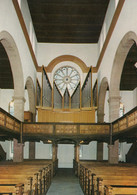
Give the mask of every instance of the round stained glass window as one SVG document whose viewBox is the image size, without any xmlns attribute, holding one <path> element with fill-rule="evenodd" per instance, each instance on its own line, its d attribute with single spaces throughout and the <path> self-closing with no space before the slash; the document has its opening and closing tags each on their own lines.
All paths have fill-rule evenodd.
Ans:
<svg viewBox="0 0 137 195">
<path fill-rule="evenodd" d="M 80 76 L 78 72 L 75 68 L 68 66 L 65 67 L 62 67 L 57 70 L 54 75 L 54 81 L 58 89 L 62 95 L 63 96 L 66 90 L 67 88 L 70 95 L 71 97 L 77 87 L 80 81 Z"/>
</svg>

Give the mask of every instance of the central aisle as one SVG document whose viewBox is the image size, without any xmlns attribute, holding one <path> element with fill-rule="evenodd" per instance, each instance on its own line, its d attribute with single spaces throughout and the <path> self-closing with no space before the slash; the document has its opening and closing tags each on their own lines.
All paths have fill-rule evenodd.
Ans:
<svg viewBox="0 0 137 195">
<path fill-rule="evenodd" d="M 67 169 L 62 168 L 64 169 L 58 169 L 57 174 L 52 180 L 52 183 L 48 191 L 47 195 L 83 195 L 83 193 L 79 184 L 78 178 L 74 175 L 73 170 L 74 169 L 65 168 Z"/>
</svg>

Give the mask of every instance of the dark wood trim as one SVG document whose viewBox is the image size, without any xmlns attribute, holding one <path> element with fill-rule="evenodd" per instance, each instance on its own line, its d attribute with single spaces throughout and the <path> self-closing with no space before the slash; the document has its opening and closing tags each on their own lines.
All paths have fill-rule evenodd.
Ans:
<svg viewBox="0 0 137 195">
<path fill-rule="evenodd" d="M 30 53 L 35 66 L 36 70 L 38 69 L 38 65 L 35 54 L 34 53 L 30 39 L 28 34 L 26 26 L 24 21 L 23 16 L 22 14 L 17 0 L 12 0 L 13 4 L 17 14 L 21 27 L 24 34 L 24 36 L 26 40 Z"/>
<path fill-rule="evenodd" d="M 99 68 L 105 52 L 111 37 L 117 22 L 122 9 L 125 2 L 125 0 L 120 0 L 117 7 L 111 23 L 109 30 L 107 34 L 106 39 L 105 41 L 99 57 L 96 67 L 93 67 L 93 73 L 94 73 L 98 72 Z"/>
</svg>

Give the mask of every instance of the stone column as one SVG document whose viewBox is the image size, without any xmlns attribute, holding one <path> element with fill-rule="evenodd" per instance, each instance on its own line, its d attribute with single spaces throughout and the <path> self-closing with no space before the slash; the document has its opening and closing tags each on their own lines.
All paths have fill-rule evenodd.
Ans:
<svg viewBox="0 0 137 195">
<path fill-rule="evenodd" d="M 29 159 L 35 159 L 35 142 L 29 142 Z"/>
<path fill-rule="evenodd" d="M 118 118 L 119 118 L 119 114 L 120 98 L 121 100 L 120 96 L 112 95 L 114 96 L 110 96 L 109 101 L 109 116 L 110 122 L 112 122 Z M 109 163 L 114 164 L 118 164 L 119 159 L 118 152 L 119 145 L 119 141 L 117 140 L 112 146 L 112 144 L 108 146 L 108 159 Z"/>
<path fill-rule="evenodd" d="M 13 97 L 14 101 L 14 116 L 21 121 L 25 120 L 24 119 L 24 105 L 25 101 L 24 97 L 16 96 Z M 23 157 L 24 153 L 23 155 L 24 144 L 22 143 L 18 143 L 18 140 L 14 139 L 13 142 L 14 140 L 14 150 L 13 161 L 16 162 L 21 162 L 23 161 Z"/>
<path fill-rule="evenodd" d="M 103 161 L 103 142 L 97 142 L 97 160 L 99 161 Z M 97 114 L 98 118 L 98 123 L 103 123 L 104 121 L 104 113 L 105 112 L 101 111 L 105 109 L 100 109 L 102 110 L 98 110 L 98 116 Z"/>
</svg>

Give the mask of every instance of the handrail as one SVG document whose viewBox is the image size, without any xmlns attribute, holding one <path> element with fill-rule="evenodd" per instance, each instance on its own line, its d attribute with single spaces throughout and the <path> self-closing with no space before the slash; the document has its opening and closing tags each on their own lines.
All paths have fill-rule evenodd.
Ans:
<svg viewBox="0 0 137 195">
<path fill-rule="evenodd" d="M 112 123 L 112 132 L 115 133 L 121 132 L 128 129 L 128 128 L 135 127 L 133 126 L 137 125 L 137 106 L 131 110 L 127 113 L 118 119 L 113 122 Z"/>
</svg>

